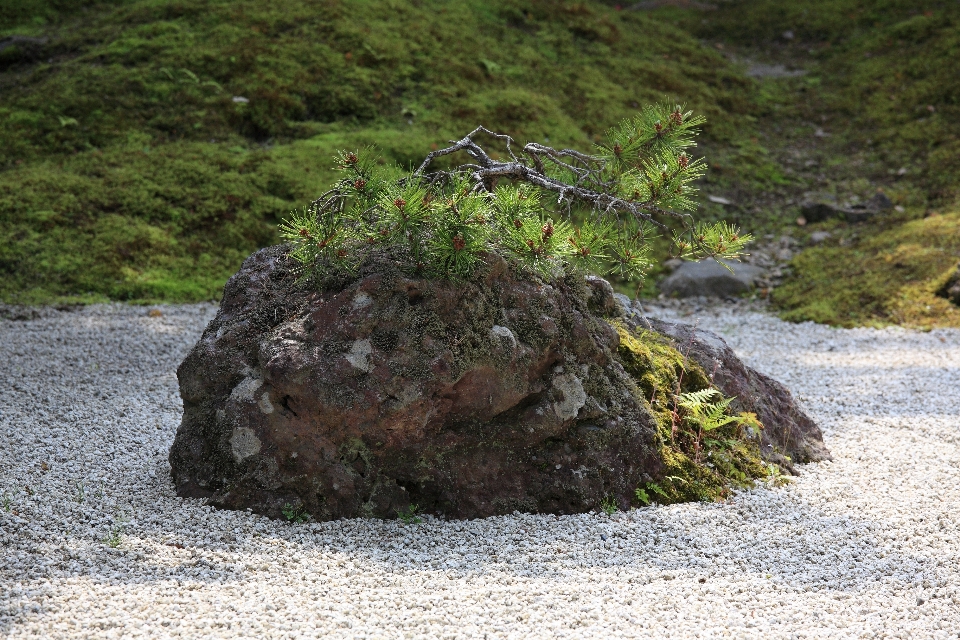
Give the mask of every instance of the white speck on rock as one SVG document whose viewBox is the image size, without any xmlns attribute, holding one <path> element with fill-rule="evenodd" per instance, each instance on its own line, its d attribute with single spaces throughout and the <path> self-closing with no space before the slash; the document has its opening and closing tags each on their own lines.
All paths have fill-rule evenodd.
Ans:
<svg viewBox="0 0 960 640">
<path fill-rule="evenodd" d="M 252 429 L 245 427 L 238 427 L 234 429 L 230 439 L 231 450 L 235 460 L 239 463 L 246 459 L 259 453 L 261 449 L 261 442 Z"/>
<path fill-rule="evenodd" d="M 262 380 L 258 378 L 247 377 L 237 384 L 231 392 L 231 398 L 241 401 L 253 401 L 255 392 L 259 389 L 262 384 Z"/>
<path fill-rule="evenodd" d="M 365 372 L 369 372 L 372 368 L 370 362 L 370 358 L 372 351 L 372 346 L 369 339 L 362 339 L 354 342 L 345 357 L 352 366 Z"/>
<path fill-rule="evenodd" d="M 511 330 L 507 327 L 495 325 L 491 328 L 490 333 L 491 337 L 496 340 L 504 339 L 510 341 L 513 347 L 517 347 L 517 339 Z"/>
<path fill-rule="evenodd" d="M 373 302 L 373 298 L 366 292 L 359 292 L 352 301 L 351 306 L 354 311 L 362 310 L 370 306 Z"/>
<path fill-rule="evenodd" d="M 271 403 L 268 392 L 264 392 L 261 396 L 258 402 L 258 406 L 261 412 L 265 414 L 269 414 L 273 412 L 274 408 Z"/>
<path fill-rule="evenodd" d="M 553 387 L 562 394 L 562 400 L 554 403 L 553 406 L 556 415 L 563 420 L 576 418 L 580 409 L 586 404 L 587 394 L 583 388 L 581 380 L 572 373 L 569 373 L 556 376 L 553 381 Z"/>
</svg>

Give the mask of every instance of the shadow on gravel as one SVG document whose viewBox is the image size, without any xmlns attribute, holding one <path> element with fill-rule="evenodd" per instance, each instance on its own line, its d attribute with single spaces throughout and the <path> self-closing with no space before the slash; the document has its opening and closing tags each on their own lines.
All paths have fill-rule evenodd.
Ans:
<svg viewBox="0 0 960 640">
<path fill-rule="evenodd" d="M 75 562 L 75 572 L 96 584 L 129 585 L 171 581 L 197 585 L 268 580 L 266 572 L 311 575 L 336 573 L 336 579 L 364 584 L 382 574 L 438 573 L 455 580 L 477 576 L 545 580 L 589 579 L 584 570 L 612 571 L 627 583 L 646 584 L 656 580 L 721 578 L 766 579 L 793 588 L 856 592 L 880 586 L 909 589 L 919 578 L 939 574 L 937 559 L 923 555 L 884 551 L 873 533 L 879 526 L 866 518 L 836 517 L 775 490 L 759 490 L 731 503 L 648 508 L 609 516 L 592 514 L 556 517 L 522 514 L 474 521 L 443 521 L 432 518 L 421 524 L 402 524 L 396 521 L 354 520 L 315 524 L 287 524 L 200 508 L 212 522 L 206 541 L 156 522 L 128 531 L 119 550 L 100 542 L 79 542 L 77 552 L 87 551 L 93 559 L 93 567 Z M 50 557 L 40 552 L 21 558 L 19 571 L 42 577 Z M 777 505 L 778 517 L 761 521 L 750 518 L 761 503 Z M 230 527 L 249 529 L 239 534 L 216 529 L 217 520 Z"/>
</svg>

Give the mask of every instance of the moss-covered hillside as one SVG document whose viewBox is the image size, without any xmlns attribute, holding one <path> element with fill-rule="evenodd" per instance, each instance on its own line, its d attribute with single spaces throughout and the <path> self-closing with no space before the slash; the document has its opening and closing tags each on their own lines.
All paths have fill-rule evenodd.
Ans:
<svg viewBox="0 0 960 640">
<path fill-rule="evenodd" d="M 18 1 L 5 10 L 0 62 L 0 297 L 9 302 L 91 301 L 104 299 L 190 301 L 213 298 L 247 253 L 274 240 L 277 220 L 321 192 L 331 176 L 331 157 L 336 149 L 378 143 L 387 162 L 410 164 L 439 144 L 482 123 L 526 139 L 587 148 L 604 129 L 633 112 L 637 105 L 666 98 L 691 105 L 709 117 L 708 141 L 718 148 L 734 148 L 748 136 L 742 126 L 751 118 L 751 84 L 729 60 L 670 21 L 645 12 L 624 12 L 598 2 L 494 0 L 464 2 L 377 0 L 190 0 L 141 0 L 101 3 Z"/>
<path fill-rule="evenodd" d="M 766 143 L 791 183 L 790 193 L 780 205 L 797 216 L 803 199 L 834 198 L 839 202 L 868 198 L 881 189 L 899 206 L 867 223 L 848 224 L 836 219 L 794 230 L 794 235 L 829 230 L 833 235 L 823 246 L 806 250 L 792 263 L 792 275 L 772 296 L 785 318 L 843 325 L 898 323 L 917 327 L 960 326 L 960 309 L 933 293 L 960 260 L 960 78 L 954 62 L 960 58 L 960 3 L 931 0 L 822 0 L 788 4 L 771 0 L 738 0 L 715 12 L 694 17 L 684 12 L 688 27 L 745 60 L 806 72 L 793 77 L 768 77 L 760 80 L 759 113 Z"/>
<path fill-rule="evenodd" d="M 960 3 L 943 0 L 811 0 L 801 3 L 755 0 L 629 3 L 516 0 L 445 2 L 438 0 L 190 0 L 11 0 L 0 5 L 0 299 L 7 302 L 123 300 L 186 301 L 216 298 L 224 281 L 251 250 L 276 241 L 276 221 L 320 192 L 330 179 L 331 156 L 337 148 L 379 144 L 386 162 L 410 165 L 435 146 L 482 123 L 528 139 L 587 149 L 602 131 L 644 103 L 664 99 L 680 101 L 709 117 L 701 145 L 712 166 L 702 191 L 734 201 L 732 206 L 703 199 L 702 217 L 727 217 L 758 234 L 789 232 L 802 241 L 813 231 L 831 230 L 831 240 L 796 257 L 786 283 L 772 294 L 787 318 L 845 325 L 893 322 L 922 326 L 957 324 L 955 309 L 929 293 L 959 256 L 953 238 L 960 236 L 960 78 L 951 62 L 960 58 Z M 797 227 L 801 203 L 809 198 L 867 199 L 880 188 L 902 209 L 856 225 L 837 220 Z"/>
</svg>

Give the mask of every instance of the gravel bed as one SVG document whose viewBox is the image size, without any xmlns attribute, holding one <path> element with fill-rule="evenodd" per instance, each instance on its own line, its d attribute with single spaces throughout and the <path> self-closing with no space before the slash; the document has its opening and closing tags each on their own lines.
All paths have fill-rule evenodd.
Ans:
<svg viewBox="0 0 960 640">
<path fill-rule="evenodd" d="M 839 330 L 811 324 L 792 325 L 755 311 L 720 308 L 699 312 L 699 326 L 719 331 L 748 363 L 787 384 L 820 423 L 835 461 L 801 467 L 802 475 L 784 487 L 762 485 L 722 503 L 653 506 L 624 513 L 557 517 L 520 514 L 474 521 L 425 520 L 422 524 L 367 520 L 296 524 L 272 521 L 243 512 L 222 512 L 173 495 L 166 455 L 181 416 L 175 369 L 216 309 L 209 305 L 161 307 L 162 316 L 150 317 L 144 308 L 109 305 L 70 311 L 46 310 L 29 320 L 0 320 L 0 634 L 8 638 L 220 638 L 509 638 L 716 637 L 761 638 L 866 637 L 959 638 L 960 618 L 960 331 Z M 658 309 L 668 319 L 682 312 Z"/>
</svg>

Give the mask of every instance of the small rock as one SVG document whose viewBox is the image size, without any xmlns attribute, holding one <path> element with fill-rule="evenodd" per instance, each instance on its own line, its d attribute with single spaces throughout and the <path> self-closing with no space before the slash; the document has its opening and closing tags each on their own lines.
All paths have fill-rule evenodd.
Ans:
<svg viewBox="0 0 960 640">
<path fill-rule="evenodd" d="M 697 262 L 685 262 L 659 284 L 663 293 L 685 298 L 696 296 L 723 297 L 737 295 L 748 291 L 763 271 L 759 267 L 732 260 L 723 262 L 730 267 L 730 270 L 713 258 Z"/>
<path fill-rule="evenodd" d="M 732 205 L 733 202 L 726 198 L 718 196 L 708 195 L 707 198 L 710 202 L 723 205 Z"/>
<path fill-rule="evenodd" d="M 250 102 L 251 101 L 247 98 L 243 96 L 235 96 L 232 98 L 232 102 L 240 104 L 246 104 Z"/>
<path fill-rule="evenodd" d="M 810 245 L 818 245 L 833 236 L 829 231 L 817 231 L 810 234 L 809 241 Z"/>
<path fill-rule="evenodd" d="M 805 201 L 801 206 L 801 213 L 806 222 L 820 222 L 831 218 L 836 217 L 840 214 L 840 210 L 836 205 L 821 201 Z"/>
<path fill-rule="evenodd" d="M 667 260 L 663 264 L 663 266 L 670 271 L 674 271 L 682 265 L 684 264 L 684 260 L 677 258 L 672 258 Z"/>
<path fill-rule="evenodd" d="M 936 294 L 947 299 L 956 305 L 960 305 L 960 265 L 958 265 L 956 269 L 941 289 Z"/>
<path fill-rule="evenodd" d="M 878 191 L 866 203 L 867 208 L 878 212 L 892 209 L 895 206 L 888 196 L 882 191 Z"/>
</svg>

